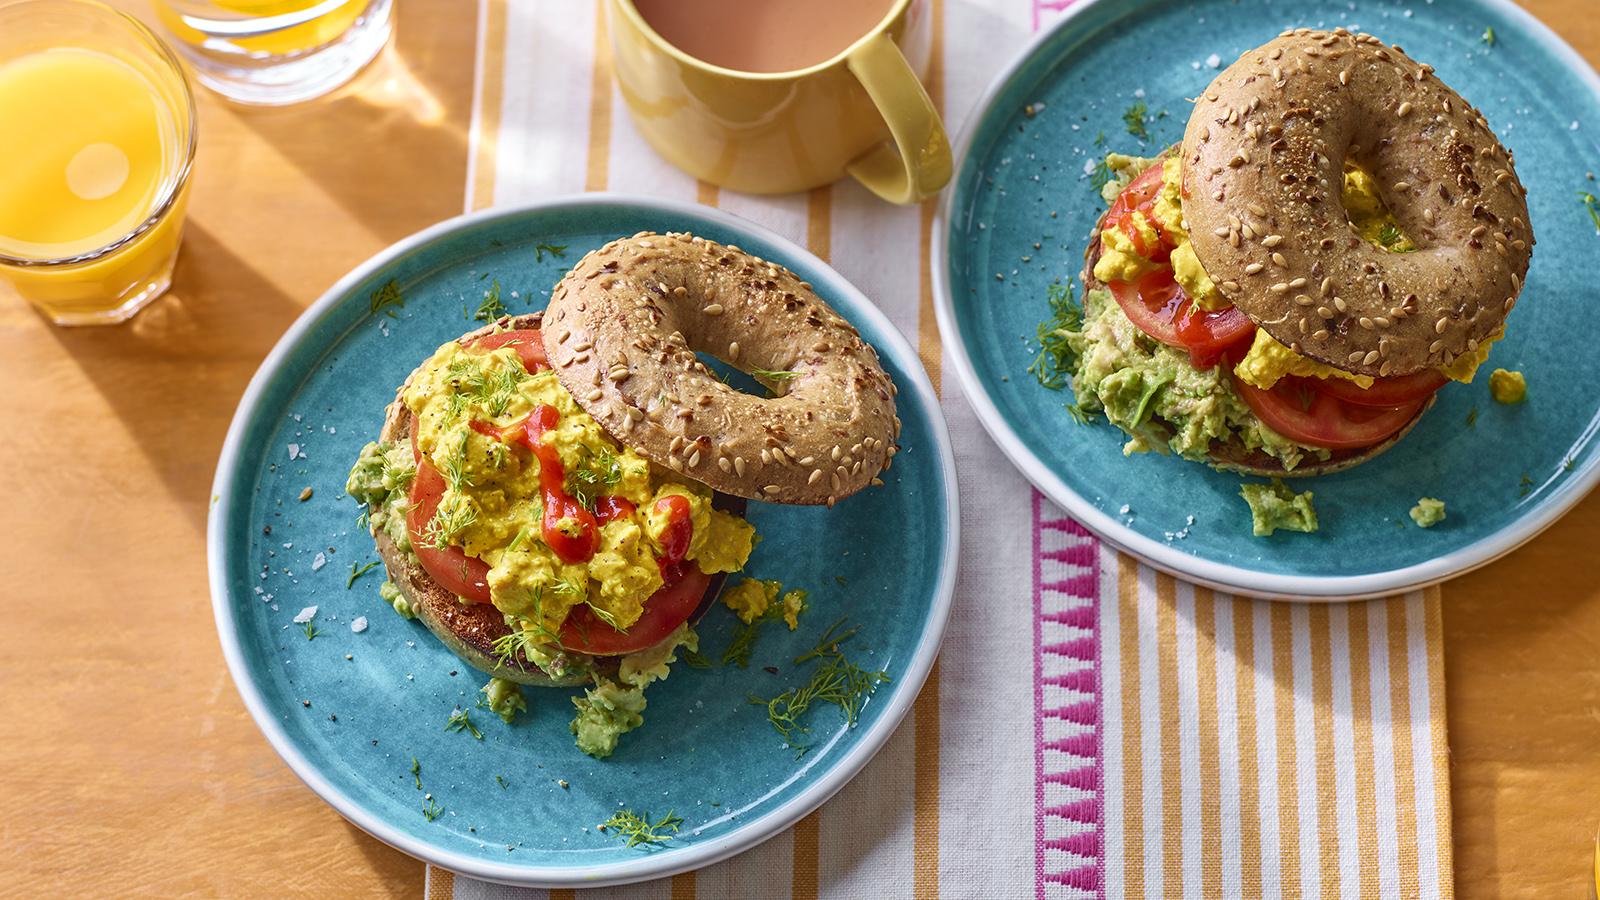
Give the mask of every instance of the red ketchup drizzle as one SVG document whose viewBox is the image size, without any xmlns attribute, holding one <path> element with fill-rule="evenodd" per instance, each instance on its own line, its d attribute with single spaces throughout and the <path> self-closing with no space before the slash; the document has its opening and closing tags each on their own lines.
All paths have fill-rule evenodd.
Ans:
<svg viewBox="0 0 1600 900">
<path fill-rule="evenodd" d="M 689 500 L 682 495 L 669 495 L 656 500 L 655 511 L 667 513 L 668 521 L 660 539 L 664 555 L 657 560 L 665 583 L 671 585 L 681 578 L 683 563 L 689 548 L 693 532 Z"/>
<path fill-rule="evenodd" d="M 540 405 L 522 422 L 500 429 L 490 424 L 474 420 L 470 425 L 475 431 L 510 443 L 519 444 L 531 451 L 540 462 L 540 483 L 543 499 L 542 538 L 563 562 L 573 564 L 585 562 L 592 558 L 598 546 L 597 516 L 564 490 L 565 472 L 556 449 L 540 440 L 542 435 L 557 424 L 560 413 L 552 406 Z M 577 535 L 570 535 L 556 527 L 564 518 L 576 521 L 579 527 Z M 612 505 L 608 507 L 607 520 L 615 516 L 619 507 Z"/>
</svg>

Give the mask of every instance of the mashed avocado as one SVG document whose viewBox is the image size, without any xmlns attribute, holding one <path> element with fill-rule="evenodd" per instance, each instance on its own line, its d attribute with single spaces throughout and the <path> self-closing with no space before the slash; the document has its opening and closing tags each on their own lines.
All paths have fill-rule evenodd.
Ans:
<svg viewBox="0 0 1600 900">
<path fill-rule="evenodd" d="M 1409 512 L 1410 517 L 1420 528 L 1429 528 L 1445 519 L 1445 502 L 1434 498 L 1422 497 Z"/>
<path fill-rule="evenodd" d="M 1327 451 L 1299 445 L 1265 426 L 1238 394 L 1222 366 L 1197 370 L 1186 353 L 1155 341 L 1136 327 L 1106 290 L 1093 290 L 1085 293 L 1083 328 L 1065 335 L 1077 358 L 1072 384 L 1082 410 L 1103 411 L 1108 420 L 1133 436 L 1124 448 L 1125 454 L 1166 449 L 1191 460 L 1205 461 L 1213 441 L 1224 442 L 1236 435 L 1246 448 L 1263 450 L 1291 470 L 1307 457 L 1326 458 Z"/>
<path fill-rule="evenodd" d="M 380 598 L 389 603 L 397 614 L 408 620 L 415 618 L 415 614 L 408 601 L 391 581 L 385 580 L 379 587 Z"/>
<path fill-rule="evenodd" d="M 1491 397 L 1497 402 L 1508 405 L 1520 403 L 1526 398 L 1526 380 L 1521 372 L 1498 368 L 1491 373 L 1489 385 Z"/>
<path fill-rule="evenodd" d="M 643 723 L 642 713 L 647 706 L 643 689 L 654 681 L 665 679 L 678 647 L 682 646 L 693 652 L 698 648 L 698 635 L 685 623 L 666 639 L 654 646 L 623 657 L 620 662 L 617 683 L 598 676 L 595 687 L 587 690 L 583 698 L 572 698 L 578 713 L 570 725 L 578 746 L 584 752 L 597 758 L 605 758 L 613 752 L 621 735 L 638 727 Z"/>
<path fill-rule="evenodd" d="M 492 678 L 480 691 L 485 695 L 483 703 L 509 725 L 518 713 L 527 711 L 527 704 L 517 683 L 499 678 Z"/>
<path fill-rule="evenodd" d="M 456 545 L 489 564 L 488 588 L 498 609 L 554 633 L 576 605 L 588 604 L 598 616 L 624 630 L 639 619 L 645 601 L 664 584 L 658 560 L 667 517 L 655 504 L 669 495 L 686 499 L 693 528 L 687 558 L 708 573 L 741 569 L 750 552 L 754 529 L 745 521 L 712 508 L 709 488 L 679 479 L 617 443 L 574 400 L 551 371 L 528 375 L 512 346 L 486 352 L 450 342 L 444 345 L 420 368 L 401 398 L 417 418 L 417 446 L 444 478 L 446 487 L 428 532 L 438 546 Z M 564 475 L 563 490 L 589 507 L 601 496 L 617 498 L 632 506 L 599 526 L 597 550 L 589 560 L 567 562 L 545 541 L 541 465 L 536 454 L 512 452 L 509 442 L 491 432 L 517 428 L 541 407 L 551 407 L 558 417 L 538 440 L 555 451 Z M 583 526 L 571 516 L 555 523 L 561 534 L 577 535 Z"/>
<path fill-rule="evenodd" d="M 408 447 L 370 441 L 363 448 L 347 480 L 346 492 L 368 507 L 368 521 L 372 533 L 384 532 L 402 553 L 412 549 L 405 519 L 409 505 L 407 492 L 415 475 L 415 463 Z"/>
<path fill-rule="evenodd" d="M 1240 494 L 1251 508 L 1253 535 L 1258 537 L 1271 536 L 1277 529 L 1308 533 L 1316 532 L 1319 527 L 1317 517 L 1312 504 L 1313 493 L 1309 490 L 1297 494 L 1285 485 L 1281 479 L 1275 479 L 1269 484 L 1241 484 Z"/>
</svg>

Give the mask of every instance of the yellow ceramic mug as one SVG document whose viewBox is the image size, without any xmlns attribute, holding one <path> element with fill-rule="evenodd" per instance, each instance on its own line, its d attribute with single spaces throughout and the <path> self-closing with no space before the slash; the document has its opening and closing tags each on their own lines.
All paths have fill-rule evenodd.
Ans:
<svg viewBox="0 0 1600 900">
<path fill-rule="evenodd" d="M 918 77 L 930 59 L 932 25 L 928 0 L 898 0 L 878 25 L 835 57 L 803 69 L 772 73 L 739 71 L 716 66 L 685 54 L 651 29 L 630 0 L 610 0 L 610 28 L 617 82 L 642 134 L 661 155 L 696 178 L 739 192 L 764 193 L 798 192 L 836 181 L 848 173 L 887 201 L 912 203 L 937 193 L 950 179 L 951 149 L 938 112 Z"/>
</svg>

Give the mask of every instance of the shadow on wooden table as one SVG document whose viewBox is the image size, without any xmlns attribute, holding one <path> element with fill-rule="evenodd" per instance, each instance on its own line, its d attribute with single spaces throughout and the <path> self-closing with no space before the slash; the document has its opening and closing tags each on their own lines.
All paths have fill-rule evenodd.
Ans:
<svg viewBox="0 0 1600 900">
<path fill-rule="evenodd" d="M 42 330 L 75 360 L 86 378 L 100 394 L 173 496 L 185 508 L 197 533 L 204 533 L 210 487 L 219 450 L 231 417 L 230 411 L 266 353 L 301 310 L 301 306 L 215 238 L 201 223 L 188 223 L 172 289 L 124 327 Z"/>
<path fill-rule="evenodd" d="M 439 167 L 451 168 L 450 184 L 460 184 L 459 167 L 466 160 L 470 120 L 470 92 L 463 98 L 460 80 L 471 78 L 471 65 L 445 66 L 427 57 L 449 53 L 452 49 L 436 35 L 400 29 L 391 44 L 350 84 L 326 97 L 289 107 L 265 108 L 219 105 L 218 114 L 229 115 L 289 161 L 300 174 L 386 245 L 417 230 L 413 218 L 393 215 L 394 203 L 384 195 L 414 190 L 419 180 L 436 181 Z M 227 165 L 234 161 L 213 159 L 209 163 Z M 466 59 L 471 60 L 471 45 L 465 47 Z"/>
</svg>

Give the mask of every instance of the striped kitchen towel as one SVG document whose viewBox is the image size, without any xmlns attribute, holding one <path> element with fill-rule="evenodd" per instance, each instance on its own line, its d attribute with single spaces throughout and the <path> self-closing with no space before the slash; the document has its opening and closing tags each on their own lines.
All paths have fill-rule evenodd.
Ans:
<svg viewBox="0 0 1600 900">
<path fill-rule="evenodd" d="M 760 198 L 729 194 L 688 178 L 654 155 L 634 131 L 610 75 L 603 2 L 481 0 L 468 210 L 589 189 L 640 192 L 720 206 L 807 245 L 873 298 L 914 342 L 941 397 L 957 449 L 965 534 L 956 605 L 941 657 L 910 716 L 878 757 L 833 800 L 782 835 L 732 860 L 669 880 L 601 891 L 525 891 L 474 881 L 429 868 L 428 897 L 806 898 L 819 897 L 1449 897 L 1452 893 L 1439 605 L 1437 592 L 1342 606 L 1290 606 L 1235 598 L 1174 581 L 1101 544 L 1027 485 L 988 439 L 953 380 L 946 380 L 928 278 L 934 207 L 890 208 L 850 182 L 795 196 Z M 994 73 L 1067 0 L 917 0 L 929 4 L 936 33 L 929 87 L 954 133 Z"/>
</svg>

